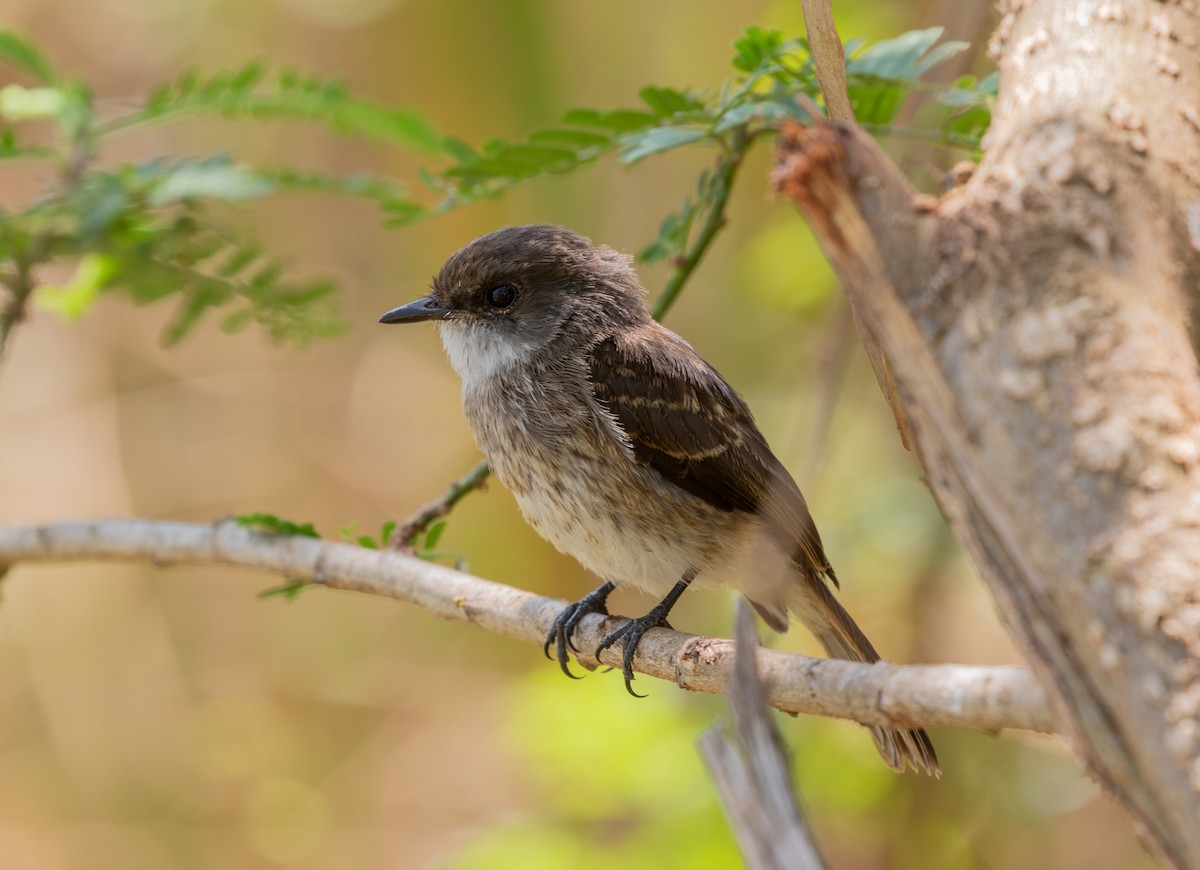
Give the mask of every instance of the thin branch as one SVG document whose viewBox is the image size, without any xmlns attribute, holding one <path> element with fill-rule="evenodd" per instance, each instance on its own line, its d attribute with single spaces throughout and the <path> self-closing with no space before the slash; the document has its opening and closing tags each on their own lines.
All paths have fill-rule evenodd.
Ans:
<svg viewBox="0 0 1200 870">
<path fill-rule="evenodd" d="M 735 631 L 737 646 L 730 696 L 734 722 L 733 734 L 726 737 L 726 726 L 719 724 L 703 734 L 698 743 L 736 835 L 746 866 L 755 870 L 822 870 L 824 865 L 809 832 L 796 798 L 785 747 L 777 726 L 768 713 L 765 696 L 755 668 L 758 644 L 753 617 L 744 599 L 739 602 Z"/>
<path fill-rule="evenodd" d="M 15 256 L 14 261 L 15 271 L 3 281 L 9 293 L 9 299 L 0 311 L 0 361 L 3 361 L 9 338 L 15 326 L 24 320 L 28 303 L 36 286 L 33 276 L 31 263 L 23 256 Z"/>
<path fill-rule="evenodd" d="M 486 461 L 482 461 L 463 476 L 453 482 L 440 497 L 420 508 L 394 532 L 389 545 L 401 549 L 412 545 L 417 535 L 424 531 L 436 520 L 447 515 L 461 499 L 474 490 L 484 488 L 491 471 Z"/>
<path fill-rule="evenodd" d="M 416 605 L 443 618 L 467 621 L 487 631 L 540 645 L 565 603 L 482 579 L 391 550 L 375 550 L 300 536 L 283 536 L 253 531 L 227 519 L 210 525 L 124 519 L 0 528 L 0 567 L 23 562 L 106 560 L 147 560 L 161 566 L 188 563 L 226 564 L 263 569 L 319 585 L 389 597 Z M 884 662 L 868 665 L 759 650 L 755 661 L 770 705 L 785 712 L 830 716 L 888 728 L 938 727 L 975 729 L 992 733 L 1013 728 L 1053 734 L 1057 729 L 1041 688 L 1025 668 L 948 665 L 898 666 Z M 725 694 L 733 673 L 734 642 L 654 628 L 644 636 L 634 660 L 634 670 L 695 691 Z M 589 614 L 580 624 L 575 636 L 582 650 L 594 650 L 619 618 Z M 607 649 L 598 663 L 620 667 L 620 649 Z M 593 668 L 598 662 L 585 652 L 580 663 Z"/>
<path fill-rule="evenodd" d="M 801 0 L 808 38 L 818 80 L 831 119 L 852 124 L 856 122 L 849 99 L 843 46 L 835 24 L 829 0 Z M 912 450 L 912 437 L 889 363 L 880 346 L 879 338 L 862 321 L 855 299 L 851 294 L 850 301 L 852 315 L 869 361 L 894 418 L 901 442 L 906 450 Z"/>
<path fill-rule="evenodd" d="M 802 0 L 801 4 L 809 44 L 819 85 L 831 119 L 853 123 L 855 119 L 849 98 L 846 77 L 844 49 L 834 21 L 830 0 Z"/>
<path fill-rule="evenodd" d="M 810 433 L 804 451 L 803 465 L 797 479 L 803 483 L 812 484 L 827 452 L 834 417 L 844 389 L 855 343 L 854 321 L 848 302 L 842 302 L 838 307 L 833 323 L 826 329 L 827 335 L 818 361 L 819 377 L 818 404 L 812 420 Z"/>
<path fill-rule="evenodd" d="M 653 307 L 652 316 L 660 321 L 676 300 L 697 266 L 726 222 L 725 211 L 730 191 L 738 170 L 742 163 L 749 140 L 743 130 L 737 130 L 728 149 L 722 156 L 714 172 L 712 187 L 713 192 L 707 204 L 706 217 L 694 242 L 676 260 L 667 280 L 666 286 Z"/>
</svg>

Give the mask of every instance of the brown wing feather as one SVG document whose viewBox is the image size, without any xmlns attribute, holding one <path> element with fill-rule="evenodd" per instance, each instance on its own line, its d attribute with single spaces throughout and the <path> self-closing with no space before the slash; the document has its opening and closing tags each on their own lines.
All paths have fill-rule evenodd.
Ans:
<svg viewBox="0 0 1200 870">
<path fill-rule="evenodd" d="M 636 460 L 658 471 L 667 480 L 722 511 L 741 511 L 761 515 L 779 535 L 799 565 L 813 572 L 826 574 L 836 583 L 805 501 L 792 478 L 771 451 L 743 400 L 685 341 L 654 324 L 644 333 L 609 338 L 596 345 L 591 357 L 591 374 L 596 397 L 606 406 L 630 441 Z"/>
</svg>

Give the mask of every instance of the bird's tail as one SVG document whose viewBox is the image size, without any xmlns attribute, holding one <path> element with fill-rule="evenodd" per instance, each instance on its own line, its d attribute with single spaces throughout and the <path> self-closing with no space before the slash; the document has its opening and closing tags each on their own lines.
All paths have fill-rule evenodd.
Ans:
<svg viewBox="0 0 1200 870">
<path fill-rule="evenodd" d="M 833 596 L 822 578 L 810 575 L 803 580 L 805 588 L 790 598 L 789 608 L 801 622 L 819 641 L 830 657 L 865 663 L 879 662 L 880 656 L 852 618 Z M 887 765 L 899 773 L 907 766 L 935 777 L 940 777 L 941 771 L 935 751 L 928 735 L 923 729 L 896 730 L 872 727 L 870 731 L 880 754 Z"/>
</svg>

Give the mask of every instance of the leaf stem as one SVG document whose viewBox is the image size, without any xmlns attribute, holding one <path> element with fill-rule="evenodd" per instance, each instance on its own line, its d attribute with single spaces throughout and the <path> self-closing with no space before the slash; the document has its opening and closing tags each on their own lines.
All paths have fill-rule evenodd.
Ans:
<svg viewBox="0 0 1200 870">
<path fill-rule="evenodd" d="M 4 359 L 6 347 L 10 334 L 17 324 L 24 320 L 28 301 L 35 288 L 31 263 L 26 257 L 18 255 L 14 257 L 15 271 L 3 281 L 9 293 L 9 298 L 0 313 L 0 363 Z"/>
<path fill-rule="evenodd" d="M 660 319 L 667 313 L 678 297 L 697 266 L 726 222 L 725 210 L 732 184 L 743 159 L 746 148 L 752 138 L 747 135 L 744 129 L 739 128 L 734 132 L 729 146 L 720 159 L 712 178 L 707 187 L 710 198 L 707 204 L 707 214 L 693 243 L 673 259 L 674 264 L 667 280 L 665 288 L 653 307 L 652 314 L 655 319 Z"/>
<path fill-rule="evenodd" d="M 484 486 L 490 474 L 490 469 L 486 461 L 482 461 L 462 476 L 453 482 L 440 497 L 420 508 L 393 532 L 388 546 L 399 549 L 411 547 L 417 535 L 423 532 L 436 520 L 447 515 L 461 499 L 471 492 Z"/>
</svg>

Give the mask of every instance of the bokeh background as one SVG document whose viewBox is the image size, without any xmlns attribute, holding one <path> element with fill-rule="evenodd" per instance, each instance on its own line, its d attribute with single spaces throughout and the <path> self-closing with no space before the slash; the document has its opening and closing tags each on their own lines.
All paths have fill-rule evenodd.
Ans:
<svg viewBox="0 0 1200 870">
<path fill-rule="evenodd" d="M 255 598 L 278 578 L 229 569 L 90 564 L 16 568 L 3 584 L 0 608 L 0 865 L 2 869 L 731 867 L 740 860 L 693 743 L 724 711 L 723 702 L 652 682 L 647 700 L 631 700 L 614 673 L 569 682 L 535 649 L 381 599 L 313 590 L 291 604 Z M 0 372 L 0 523 L 116 515 L 197 520 L 260 510 L 315 523 L 327 536 L 355 521 L 366 531 L 407 514 L 478 460 L 458 404 L 458 386 L 430 328 L 380 328 L 381 311 L 421 294 L 443 259 L 467 240 L 503 224 L 556 221 L 624 250 L 641 249 L 687 193 L 705 155 L 653 159 L 627 172 L 609 160 L 573 177 L 536 180 L 508 196 L 399 231 L 384 229 L 370 205 L 332 197 L 277 198 L 232 215 L 303 274 L 337 277 L 350 332 L 299 352 L 273 348 L 252 330 L 233 337 L 203 327 L 172 350 L 158 341 L 171 312 L 107 299 L 75 325 L 38 310 L 16 333 Z M 610 1 L 600 5 L 552 0 L 0 0 L 0 24 L 33 35 L 63 70 L 86 78 L 109 110 L 127 106 L 189 64 L 214 72 L 255 58 L 345 79 L 357 94 L 423 111 L 441 130 L 472 143 L 552 124 L 570 106 L 630 106 L 643 83 L 715 88 L 728 75 L 732 41 L 751 23 L 800 33 L 799 2 Z M 897 661 L 1019 663 L 982 586 L 945 528 L 857 350 L 838 379 L 845 305 L 806 228 L 788 205 L 766 197 L 767 148 L 744 169 L 725 232 L 668 320 L 743 392 L 776 450 L 805 486 L 853 612 L 884 654 Z M 833 868 L 1118 868 L 1151 866 L 1120 818 L 1055 741 L 1028 736 L 934 733 L 946 773 L 941 783 L 887 772 L 864 731 L 848 723 L 783 719 L 803 802 Z M 227 150 L 258 163 L 411 175 L 423 158 L 285 123 L 199 122 L 149 131 L 122 141 L 105 159 Z M 597 582 L 528 531 L 508 494 L 495 485 L 456 510 L 439 547 L 464 556 L 474 574 L 572 599 Z M 959 67 L 987 71 L 981 48 L 991 22 L 985 2 L 835 2 L 842 36 L 879 39 L 938 22 L 976 46 Z M 731 595 L 688 595 L 672 619 L 685 630 L 727 635 L 733 618 Z M 43 179 L 19 165 L 0 170 L 0 203 L 16 207 L 36 195 Z M 917 174 L 947 161 L 909 147 L 898 155 Z M 799 632 L 767 640 L 783 649 L 816 652 L 812 639 Z M 618 612 L 643 612 L 651 602 L 623 593 L 613 600 Z M 828 398 L 836 402 L 827 437 L 815 425 Z M 652 294 L 666 273 L 659 265 L 642 269 Z"/>
</svg>

